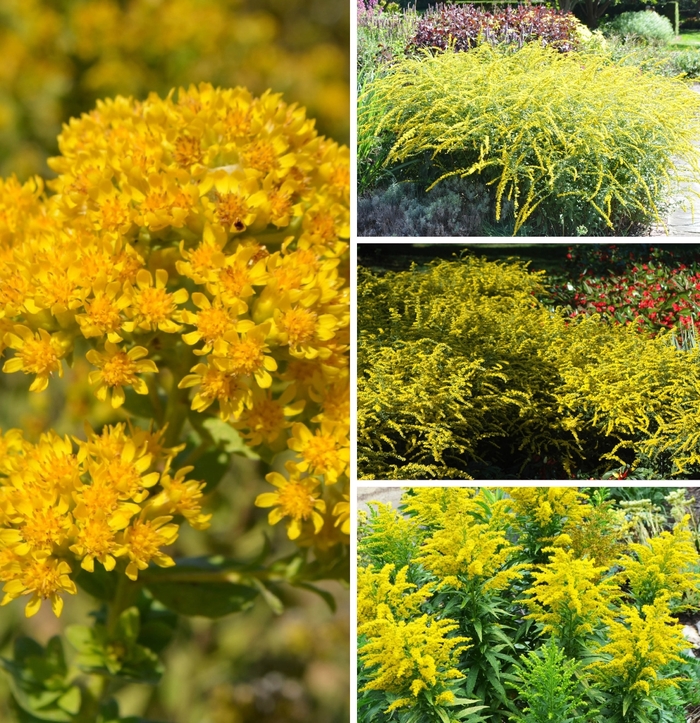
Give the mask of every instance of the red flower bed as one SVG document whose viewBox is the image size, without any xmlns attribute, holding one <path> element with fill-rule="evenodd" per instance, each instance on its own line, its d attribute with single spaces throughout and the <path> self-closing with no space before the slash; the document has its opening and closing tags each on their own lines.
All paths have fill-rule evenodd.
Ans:
<svg viewBox="0 0 700 723">
<path fill-rule="evenodd" d="M 694 323 L 693 318 L 700 319 L 700 263 L 692 261 L 688 264 L 669 258 L 648 258 L 644 263 L 633 255 L 624 263 L 619 257 L 621 249 L 610 247 L 610 252 L 600 251 L 598 255 L 580 274 L 578 279 L 558 279 L 551 289 L 550 302 L 563 305 L 573 317 L 583 313 L 600 313 L 622 324 L 636 323 L 640 329 L 653 333 L 662 328 L 681 330 L 691 328 Z M 600 263 L 607 263 L 615 269 L 607 272 L 595 267 Z M 568 259 L 576 256 L 576 250 L 570 249 Z"/>
</svg>

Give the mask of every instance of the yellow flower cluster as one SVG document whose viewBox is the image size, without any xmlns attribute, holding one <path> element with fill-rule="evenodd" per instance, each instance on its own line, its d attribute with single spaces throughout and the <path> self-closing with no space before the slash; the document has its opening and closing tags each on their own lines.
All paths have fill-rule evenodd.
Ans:
<svg viewBox="0 0 700 723">
<path fill-rule="evenodd" d="M 682 628 L 671 615 L 668 603 L 668 595 L 661 595 L 650 605 L 642 606 L 642 615 L 636 607 L 623 605 L 621 609 L 623 621 L 610 620 L 609 624 L 609 642 L 601 647 L 598 652 L 609 658 L 604 662 L 595 662 L 590 666 L 596 675 L 608 684 L 617 679 L 626 691 L 638 691 L 647 695 L 656 690 L 675 685 L 674 679 L 658 677 L 658 671 L 672 661 L 680 661 L 680 652 L 689 646 L 682 632 Z"/>
<path fill-rule="evenodd" d="M 303 100 L 326 132 L 337 138 L 347 137 L 349 116 L 348 7 L 340 0 L 327 0 L 324 13 L 302 12 L 299 3 L 280 4 L 270 0 L 63 0 L 59 5 L 49 0 L 3 1 L 0 37 L 4 60 L 0 72 L 0 168 L 19 172 L 22 178 L 43 170 L 44 156 L 52 153 L 62 122 L 76 110 L 91 107 L 97 98 L 125 93 L 144 98 L 150 90 L 165 94 L 171 88 L 206 79 L 215 84 L 242 84 L 258 92 L 272 86 L 295 100 Z"/>
<path fill-rule="evenodd" d="M 388 691 L 400 695 L 384 712 L 388 712 L 414 704 L 423 691 L 428 692 L 440 700 L 435 702 L 450 703 L 453 697 L 447 688 L 450 681 L 465 677 L 455 668 L 460 653 L 468 648 L 469 638 L 447 636 L 460 626 L 455 621 L 447 619 L 438 620 L 426 614 L 409 621 L 395 619 L 390 615 L 367 622 L 358 628 L 358 633 L 367 637 L 369 641 L 360 648 L 359 654 L 367 669 L 377 668 L 372 674 L 373 678 L 363 689 Z"/>
<path fill-rule="evenodd" d="M 693 536 L 687 526 L 687 516 L 681 524 L 677 524 L 672 532 L 664 531 L 657 536 L 650 538 L 643 544 L 632 542 L 628 544 L 632 554 L 623 556 L 619 563 L 625 569 L 619 574 L 629 585 L 632 592 L 639 605 L 652 604 L 659 596 L 667 596 L 669 603 L 678 603 L 685 594 L 697 590 L 700 583 L 700 575 L 696 571 L 700 566 L 700 559 L 693 540 Z"/>
<path fill-rule="evenodd" d="M 526 617 L 543 624 L 543 632 L 552 632 L 566 640 L 570 640 L 578 636 L 593 633 L 596 626 L 610 621 L 612 614 L 612 605 L 621 593 L 612 577 L 603 577 L 608 567 L 595 565 L 594 561 L 588 558 L 579 559 L 572 550 L 565 550 L 560 547 L 547 548 L 551 555 L 548 563 L 532 573 L 533 584 L 526 592 L 524 602 L 531 612 Z"/>
<path fill-rule="evenodd" d="M 415 560 L 440 579 L 440 587 L 450 586 L 459 589 L 464 588 L 471 581 L 477 581 L 484 591 L 505 589 L 513 579 L 517 579 L 528 566 L 522 563 L 513 563 L 513 559 L 520 548 L 507 540 L 505 531 L 491 528 L 489 524 L 476 522 L 469 514 L 463 514 L 445 522 L 445 527 L 434 532 L 432 536 L 424 541 L 420 554 Z"/>
<path fill-rule="evenodd" d="M 476 489 L 465 487 L 411 487 L 410 494 L 405 494 L 402 499 L 406 512 L 411 513 L 414 521 L 427 528 L 441 527 L 456 515 L 475 509 L 472 500 L 475 495 Z"/>
<path fill-rule="evenodd" d="M 0 331 L 7 356 L 2 370 L 30 375 L 32 391 L 40 391 L 76 357 L 92 364 L 89 381 L 97 398 L 120 408 L 130 392 L 150 397 L 157 418 L 158 386 L 169 394 L 162 421 L 172 422 L 172 435 L 184 422 L 185 413 L 171 414 L 180 401 L 199 413 L 209 409 L 234 427 L 249 445 L 274 454 L 290 449 L 294 454 L 287 464 L 288 477 L 275 472 L 267 478 L 278 490 L 258 497 L 258 505 L 272 508 L 270 523 L 286 518 L 290 538 L 322 536 L 344 541 L 350 519 L 341 484 L 324 500 L 325 489 L 348 478 L 349 452 L 349 293 L 346 264 L 349 230 L 349 150 L 319 135 L 303 110 L 268 92 L 258 99 L 242 88 L 221 90 L 204 83 L 161 99 L 154 93 L 143 103 L 121 97 L 98 103 L 96 110 L 68 122 L 59 139 L 61 155 L 49 161 L 57 175 L 47 195 L 38 179 L 21 185 L 13 178 L 0 185 Z"/>
<path fill-rule="evenodd" d="M 76 594 L 76 587 L 71 577 L 78 565 L 91 573 L 97 559 L 109 572 L 119 566 L 132 581 L 152 562 L 164 568 L 176 564 L 161 548 L 173 543 L 178 535 L 178 525 L 172 522 L 174 516 L 182 516 L 196 529 L 207 529 L 211 515 L 202 514 L 201 505 L 203 483 L 185 478 L 193 467 L 184 467 L 173 473 L 170 469 L 171 460 L 181 448 L 164 448 L 163 434 L 119 424 L 105 427 L 100 436 L 89 430 L 87 441 L 76 441 L 77 452 L 69 437 L 61 438 L 53 432 L 44 433 L 36 444 L 27 443 L 20 430 L 10 430 L 0 437 L 0 580 L 5 583 L 2 606 L 23 595 L 31 596 L 26 606 L 26 616 L 35 615 L 44 600 L 50 600 L 54 613 L 59 616 L 63 606 L 62 593 Z"/>
<path fill-rule="evenodd" d="M 516 516 L 521 515 L 532 519 L 540 528 L 545 529 L 552 525 L 562 528 L 576 529 L 584 519 L 588 507 L 583 503 L 587 498 L 575 488 L 567 487 L 514 487 L 516 488 L 505 488 L 512 501 L 512 508 Z"/>
<path fill-rule="evenodd" d="M 394 575 L 395 565 L 387 564 L 379 572 L 372 566 L 358 567 L 357 574 L 357 615 L 358 625 L 379 618 L 394 617 L 400 619 L 408 619 L 418 612 L 421 604 L 430 594 L 429 589 L 423 588 L 410 592 L 418 586 L 407 581 L 408 566 L 405 566 Z"/>
</svg>

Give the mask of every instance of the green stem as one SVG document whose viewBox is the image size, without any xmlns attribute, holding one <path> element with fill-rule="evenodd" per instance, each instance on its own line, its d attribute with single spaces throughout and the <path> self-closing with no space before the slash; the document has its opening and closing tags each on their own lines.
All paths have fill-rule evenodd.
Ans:
<svg viewBox="0 0 700 723">
<path fill-rule="evenodd" d="M 138 594 L 140 587 L 140 582 L 133 582 L 122 573 L 118 575 L 118 581 L 117 586 L 113 600 L 109 603 L 108 607 L 107 624 L 106 624 L 108 635 L 111 638 L 115 635 L 120 616 L 135 600 Z"/>
</svg>

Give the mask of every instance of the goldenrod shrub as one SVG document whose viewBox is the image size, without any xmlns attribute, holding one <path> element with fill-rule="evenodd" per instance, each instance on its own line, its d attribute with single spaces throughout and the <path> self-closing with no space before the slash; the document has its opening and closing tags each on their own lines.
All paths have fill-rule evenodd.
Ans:
<svg viewBox="0 0 700 723">
<path fill-rule="evenodd" d="M 700 137 L 700 98 L 680 79 L 667 78 L 616 64 L 602 54 L 558 53 L 533 42 L 514 53 L 485 44 L 469 52 L 446 52 L 398 62 L 367 85 L 359 107 L 358 136 L 388 138 L 390 149 L 384 163 L 389 168 L 405 163 L 402 174 L 417 173 L 427 189 L 453 175 L 476 176 L 494 190 L 496 220 L 511 217 L 514 234 L 524 226 L 537 232 L 573 235 L 584 225 L 590 234 L 628 231 L 661 219 L 667 197 L 682 179 L 697 178 L 700 171 L 693 142 Z"/>
<path fill-rule="evenodd" d="M 290 0 L 286 2 L 238 0 L 72 0 L 59 3 L 42 0 L 7 0 L 0 4 L 0 46 L 4 49 L 0 74 L 0 171 L 5 174 L 15 172 L 22 178 L 45 170 L 45 157 L 56 152 L 55 141 L 63 122 L 93 106 L 98 98 L 120 94 L 144 98 L 151 90 L 164 95 L 172 88 L 205 81 L 226 87 L 242 84 L 258 94 L 272 87 L 294 101 L 303 102 L 318 122 L 321 131 L 340 139 L 347 138 L 349 127 L 349 10 L 343 0 L 329 0 L 315 5 L 309 0 Z"/>
<path fill-rule="evenodd" d="M 411 479 L 424 477 L 491 478 L 495 475 L 520 476 L 528 466 L 546 457 L 561 474 L 599 476 L 625 465 L 651 465 L 660 476 L 690 475 L 700 463 L 699 435 L 696 422 L 700 397 L 700 350 L 678 351 L 667 334 L 651 337 L 632 328 L 612 325 L 597 316 L 569 319 L 537 301 L 543 276 L 529 273 L 521 262 L 502 264 L 471 258 L 453 262 L 436 262 L 426 268 L 377 276 L 361 269 L 358 282 L 358 459 L 361 478 Z"/>
</svg>

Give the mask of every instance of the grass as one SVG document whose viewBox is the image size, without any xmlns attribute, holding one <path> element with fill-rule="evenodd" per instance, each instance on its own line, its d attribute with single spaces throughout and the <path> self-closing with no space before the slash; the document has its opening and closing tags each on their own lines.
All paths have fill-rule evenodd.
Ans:
<svg viewBox="0 0 700 723">
<path fill-rule="evenodd" d="M 695 47 L 700 49 L 700 31 L 687 31 L 681 33 L 670 45 L 674 47 Z"/>
</svg>

